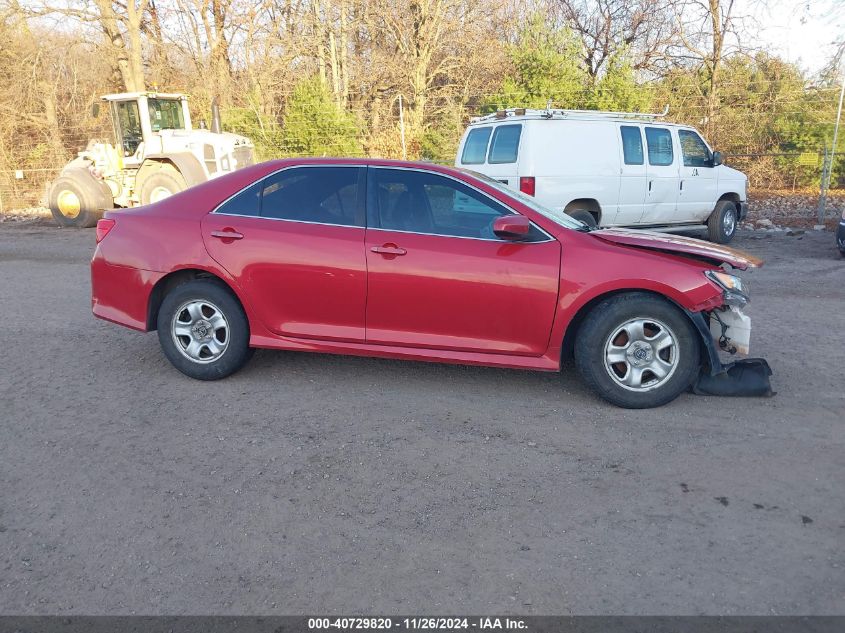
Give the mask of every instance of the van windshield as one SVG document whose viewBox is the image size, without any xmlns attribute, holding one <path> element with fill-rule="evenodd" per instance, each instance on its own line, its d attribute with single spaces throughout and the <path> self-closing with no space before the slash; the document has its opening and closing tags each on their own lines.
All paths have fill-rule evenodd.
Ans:
<svg viewBox="0 0 845 633">
<path fill-rule="evenodd" d="M 511 197 L 516 199 L 526 206 L 563 227 L 584 232 L 588 232 L 592 229 L 584 223 L 566 214 L 562 210 L 558 211 L 547 207 L 537 202 L 534 198 L 512 188 L 499 181 L 472 170 L 464 169 L 464 171 L 481 180 L 487 184 Z"/>
</svg>

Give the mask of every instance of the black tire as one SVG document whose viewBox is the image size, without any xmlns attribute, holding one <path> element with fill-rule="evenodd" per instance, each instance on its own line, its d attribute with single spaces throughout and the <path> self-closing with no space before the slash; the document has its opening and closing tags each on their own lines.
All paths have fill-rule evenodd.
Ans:
<svg viewBox="0 0 845 633">
<path fill-rule="evenodd" d="M 583 209 L 576 209 L 565 212 L 571 217 L 582 222 L 591 228 L 597 227 L 597 223 L 596 219 L 594 215 L 588 211 Z"/>
<path fill-rule="evenodd" d="M 228 376 L 237 371 L 251 358 L 253 351 L 249 346 L 249 327 L 247 318 L 239 302 L 223 283 L 209 279 L 200 279 L 186 282 L 175 287 L 164 298 L 157 315 L 158 336 L 164 354 L 177 369 L 189 377 L 201 380 L 217 380 Z M 198 334 L 212 333 L 200 340 L 199 336 L 178 336 L 174 330 L 178 319 L 186 324 L 182 326 Z M 202 350 L 198 354 L 200 361 L 190 358 L 187 348 L 192 342 L 205 350 L 206 358 L 202 359 Z M 225 336 L 221 336 L 222 329 L 213 329 L 215 311 L 221 314 L 226 324 Z M 202 316 L 199 320 L 192 320 L 189 310 L 196 309 L 196 304 L 201 304 Z M 223 349 L 215 359 L 211 346 L 212 338 Z M 204 310 L 209 306 L 215 310 Z"/>
<path fill-rule="evenodd" d="M 145 205 L 163 199 L 162 194 L 166 191 L 168 196 L 173 195 L 187 189 L 187 184 L 183 175 L 174 168 L 167 166 L 147 175 L 139 185 L 139 194 L 140 204 Z"/>
<path fill-rule="evenodd" d="M 731 241 L 735 235 L 738 223 L 738 216 L 736 204 L 728 200 L 723 200 L 718 202 L 714 210 L 708 219 L 708 230 L 707 235 L 709 240 L 715 243 L 725 244 Z"/>
<path fill-rule="evenodd" d="M 632 292 L 611 297 L 601 302 L 591 310 L 577 333 L 574 350 L 576 366 L 587 385 L 602 398 L 620 407 L 635 409 L 661 406 L 673 400 L 690 386 L 700 371 L 700 344 L 699 337 L 686 315 L 672 303 L 658 296 L 639 292 Z M 667 333 L 675 345 L 655 352 L 656 345 L 644 353 L 645 361 L 634 355 L 638 346 L 631 347 L 635 339 L 621 340 L 613 337 L 622 331 L 623 325 L 641 321 L 647 324 L 642 329 L 646 336 L 653 334 L 653 342 Z M 623 350 L 627 361 L 613 364 L 607 359 L 611 342 Z M 636 371 L 643 378 L 639 389 L 621 384 L 624 378 L 634 376 Z M 661 366 L 654 369 L 667 372 L 661 379 L 648 368 L 656 362 L 655 355 L 660 355 Z M 647 338 L 637 345 L 641 348 L 652 345 Z M 641 362 L 643 366 L 633 367 Z"/>
<path fill-rule="evenodd" d="M 88 228 L 94 226 L 101 217 L 104 209 L 112 209 L 114 205 L 110 190 L 106 184 L 97 180 L 84 169 L 73 169 L 65 172 L 51 184 L 48 196 L 50 209 L 53 217 L 59 226 L 66 227 Z"/>
</svg>

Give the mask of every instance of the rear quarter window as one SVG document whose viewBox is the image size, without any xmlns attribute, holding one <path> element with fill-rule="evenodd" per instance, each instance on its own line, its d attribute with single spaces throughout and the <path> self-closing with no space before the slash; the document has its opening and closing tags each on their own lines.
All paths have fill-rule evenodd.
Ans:
<svg viewBox="0 0 845 633">
<path fill-rule="evenodd" d="M 467 165 L 484 164 L 486 155 L 488 143 L 492 129 L 489 127 L 474 129 L 470 131 L 465 142 L 461 158 L 461 163 Z"/>
<path fill-rule="evenodd" d="M 516 162 L 522 127 L 521 125 L 502 125 L 495 128 L 490 146 L 488 158 L 488 162 L 492 164 L 512 163 Z"/>
</svg>

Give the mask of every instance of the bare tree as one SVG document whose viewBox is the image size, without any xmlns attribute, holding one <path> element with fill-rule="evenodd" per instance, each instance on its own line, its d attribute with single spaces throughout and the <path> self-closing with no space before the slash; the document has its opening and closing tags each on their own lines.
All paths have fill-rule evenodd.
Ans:
<svg viewBox="0 0 845 633">
<path fill-rule="evenodd" d="M 677 30 L 675 25 L 672 0 L 553 0 L 555 9 L 564 25 L 572 30 L 579 38 L 583 53 L 583 62 L 588 73 L 595 80 L 615 57 L 625 54 L 635 70 L 658 70 L 667 60 L 667 49 L 677 41 Z"/>
</svg>

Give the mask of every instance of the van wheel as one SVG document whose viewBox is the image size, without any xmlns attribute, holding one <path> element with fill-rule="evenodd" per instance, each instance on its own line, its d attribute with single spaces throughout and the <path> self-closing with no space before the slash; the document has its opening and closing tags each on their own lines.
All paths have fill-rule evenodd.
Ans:
<svg viewBox="0 0 845 633">
<path fill-rule="evenodd" d="M 718 202 L 713 212 L 708 220 L 708 239 L 713 242 L 723 244 L 730 242 L 733 238 L 736 232 L 738 218 L 736 205 L 732 202 L 727 200 L 723 200 Z"/>
<path fill-rule="evenodd" d="M 567 214 L 571 217 L 584 223 L 589 227 L 593 228 L 597 227 L 597 222 L 595 216 L 587 210 L 579 209 L 575 209 L 577 210 L 567 211 Z"/>
<path fill-rule="evenodd" d="M 646 293 L 634 292 L 611 297 L 599 303 L 589 314 L 577 333 L 574 349 L 576 365 L 586 384 L 602 398 L 615 405 L 626 408 L 647 408 L 661 406 L 673 400 L 690 386 L 700 370 L 700 342 L 688 318 L 675 306 L 666 300 Z"/>
</svg>

